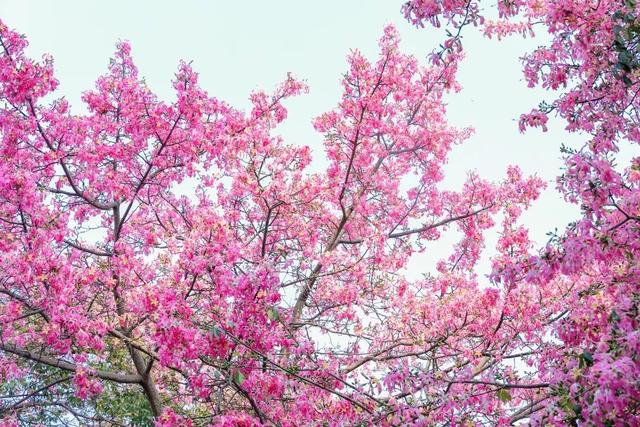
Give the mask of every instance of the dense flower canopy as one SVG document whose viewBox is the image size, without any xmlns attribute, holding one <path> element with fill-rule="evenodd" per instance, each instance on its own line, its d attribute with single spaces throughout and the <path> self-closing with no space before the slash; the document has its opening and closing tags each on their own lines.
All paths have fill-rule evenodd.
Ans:
<svg viewBox="0 0 640 427">
<path fill-rule="evenodd" d="M 638 249 L 640 159 L 620 168 L 616 162 L 620 148 L 640 142 L 636 110 L 639 29 L 634 2 L 498 2 L 499 20 L 484 19 L 483 5 L 472 1 L 413 0 L 403 6 L 404 15 L 416 25 L 447 25 L 449 37 L 427 65 L 401 52 L 395 28 L 385 27 L 376 59 L 351 51 L 338 105 L 314 120 L 314 128 L 323 135 L 327 170 L 312 172 L 310 148 L 286 143 L 274 129 L 287 118 L 286 99 L 306 92 L 306 85 L 290 75 L 271 93 L 251 93 L 251 111 L 241 111 L 205 93 L 189 63 L 180 63 L 173 82 L 176 100 L 169 104 L 154 95 L 137 72 L 128 42 L 119 43 L 107 71 L 83 97 L 87 113 L 74 115 L 64 98 L 57 98 L 51 57 L 36 61 L 25 55 L 26 39 L 0 22 L 0 127 L 0 379 L 0 422 L 8 425 L 63 424 L 148 425 L 509 425 L 521 422 L 552 424 L 637 425 L 640 394 Z M 521 117 L 521 128 L 544 126 L 552 113 L 566 120 L 568 131 L 585 134 L 584 147 L 563 147 L 567 166 L 558 180 L 559 191 L 582 208 L 582 216 L 542 248 L 534 247 L 518 217 L 538 196 L 545 183 L 510 166 L 501 182 L 489 182 L 471 171 L 461 189 L 442 189 L 448 153 L 471 133 L 448 125 L 444 95 L 461 89 L 454 76 L 463 51 L 462 34 L 469 23 L 479 27 L 488 35 L 531 34 L 536 26 L 545 26 L 553 41 L 524 58 L 526 82 L 550 89 L 556 98 Z M 406 271 L 409 261 L 451 231 L 461 237 L 430 274 L 416 280 Z M 493 249 L 491 281 L 475 273 L 488 230 L 501 230 L 497 248 Z"/>
<path fill-rule="evenodd" d="M 539 256 L 514 260 L 508 268 L 508 281 L 520 281 L 535 286 L 570 281 L 576 286 L 554 334 L 565 346 L 561 352 L 549 354 L 545 367 L 551 370 L 552 392 L 546 402 L 541 402 L 534 421 L 556 424 L 587 422 L 594 425 L 637 425 L 640 421 L 640 361 L 638 304 L 640 300 L 638 253 L 640 238 L 638 226 L 640 158 L 634 155 L 640 137 L 637 94 L 640 89 L 638 44 L 640 33 L 636 1 L 532 1 L 498 2 L 499 19 L 491 21 L 482 16 L 478 2 L 415 1 L 406 2 L 403 8 L 406 17 L 416 25 L 438 24 L 442 18 L 458 29 L 470 24 L 480 27 L 488 35 L 502 37 L 513 33 L 532 34 L 536 27 L 552 35 L 549 45 L 540 47 L 523 58 L 525 79 L 531 87 L 539 85 L 555 93 L 555 100 L 541 103 L 539 107 L 520 117 L 521 131 L 531 126 L 546 129 L 547 118 L 553 114 L 565 120 L 567 131 L 585 135 L 585 144 L 581 147 L 562 147 L 566 166 L 564 172 L 558 179 L 558 187 L 568 201 L 580 205 L 583 215 L 562 234 L 555 237 Z M 462 43 L 458 33 L 447 41 L 461 51 Z"/>
</svg>

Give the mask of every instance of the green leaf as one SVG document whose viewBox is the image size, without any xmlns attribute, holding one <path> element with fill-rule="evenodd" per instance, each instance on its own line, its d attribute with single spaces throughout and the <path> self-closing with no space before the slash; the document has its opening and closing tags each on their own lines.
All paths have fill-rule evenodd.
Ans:
<svg viewBox="0 0 640 427">
<path fill-rule="evenodd" d="M 581 357 L 584 361 L 587 366 L 592 366 L 594 362 L 593 355 L 589 351 L 586 350 L 582 353 Z"/>
<path fill-rule="evenodd" d="M 577 417 L 580 417 L 582 412 L 582 406 L 577 403 L 573 403 L 572 405 L 572 409 L 574 413 L 575 413 Z"/>
<path fill-rule="evenodd" d="M 498 399 L 503 402 L 507 402 L 511 400 L 513 398 L 512 397 L 508 391 L 507 389 L 500 389 L 499 391 L 498 389 L 497 395 Z"/>
<path fill-rule="evenodd" d="M 279 321 L 280 318 L 279 313 L 275 307 L 271 307 L 267 309 L 267 317 L 272 321 Z"/>
<path fill-rule="evenodd" d="M 245 377 L 240 371 L 236 370 L 233 374 L 233 380 L 236 384 L 240 385 L 244 382 L 245 378 Z"/>
<path fill-rule="evenodd" d="M 632 68 L 633 62 L 633 57 L 631 53 L 627 50 L 625 50 L 618 53 L 618 66 L 625 71 L 630 72 Z"/>
<path fill-rule="evenodd" d="M 611 312 L 609 317 L 609 321 L 613 323 L 613 322 L 617 322 L 621 319 L 620 318 L 614 308 Z"/>
<path fill-rule="evenodd" d="M 222 335 L 222 331 L 217 326 L 213 326 L 211 329 L 211 331 L 212 335 L 216 338 L 218 338 Z"/>
</svg>

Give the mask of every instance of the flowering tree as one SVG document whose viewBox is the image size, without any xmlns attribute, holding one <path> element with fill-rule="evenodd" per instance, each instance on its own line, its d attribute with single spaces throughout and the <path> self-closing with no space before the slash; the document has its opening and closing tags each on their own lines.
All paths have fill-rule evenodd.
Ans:
<svg viewBox="0 0 640 427">
<path fill-rule="evenodd" d="M 37 62 L 25 56 L 26 39 L 0 23 L 0 125 L 0 247 L 4 255 L 0 262 L 0 417 L 6 425 L 78 423 L 184 425 L 508 425 L 524 420 L 561 425 L 586 421 L 614 425 L 637 423 L 638 401 L 638 199 L 639 160 L 623 171 L 614 164 L 620 141 L 638 142 L 636 117 L 637 63 L 635 4 L 618 2 L 499 2 L 499 21 L 484 20 L 481 5 L 471 1 L 414 0 L 404 5 L 405 16 L 418 25 L 447 23 L 451 35 L 427 67 L 399 51 L 396 30 L 386 27 L 377 60 L 369 61 L 356 51 L 349 55 L 340 104 L 314 121 L 315 128 L 324 135 L 327 170 L 312 174 L 310 149 L 287 144 L 273 131 L 287 116 L 283 101 L 307 89 L 290 75 L 273 93 L 253 92 L 251 112 L 241 112 L 201 90 L 191 66 L 181 63 L 173 81 L 177 101 L 169 104 L 157 98 L 139 77 L 128 44 L 120 43 L 106 73 L 83 97 L 88 113 L 73 115 L 64 99 L 54 99 L 56 84 L 50 57 Z M 554 111 L 568 121 L 568 130 L 591 134 L 583 148 L 565 148 L 568 166 L 558 182 L 567 199 L 583 206 L 583 217 L 538 253 L 517 218 L 544 186 L 539 179 L 522 177 L 517 167 L 507 169 L 503 182 L 491 183 L 472 173 L 457 192 L 440 188 L 449 149 L 470 134 L 447 125 L 443 95 L 460 88 L 455 79 L 463 28 L 472 22 L 491 36 L 530 31 L 541 22 L 554 37 L 552 46 L 536 50 L 524 60 L 528 83 L 559 91 L 557 100 L 521 117 L 521 126 L 543 126 Z M 411 281 L 407 262 L 454 228 L 461 238 L 430 275 Z M 493 261 L 493 282 L 479 279 L 473 271 L 484 248 L 483 234 L 496 225 L 502 230 Z"/>
<path fill-rule="evenodd" d="M 71 418 L 118 423 L 143 422 L 145 411 L 160 424 L 279 424 L 430 423 L 454 418 L 508 421 L 515 407 L 545 387 L 534 374 L 517 374 L 500 361 L 523 356 L 516 335 L 527 331 L 532 346 L 543 339 L 531 328 L 554 314 L 553 304 L 532 314 L 519 310 L 529 291 L 478 286 L 473 270 L 483 246 L 483 235 L 500 212 L 505 236 L 500 252 L 507 252 L 524 232 L 515 225 L 520 212 L 537 196 L 542 184 L 537 178 L 523 178 L 516 167 L 508 169 L 504 182 L 492 184 L 473 174 L 459 192 L 438 189 L 449 149 L 469 135 L 446 124 L 443 94 L 455 88 L 455 60 L 425 68 L 398 50 L 398 35 L 389 27 L 380 41 L 380 59 L 371 63 L 358 52 L 351 53 L 339 106 L 315 120 L 315 128 L 324 134 L 328 168 L 322 175 L 305 171 L 311 160 L 308 147 L 289 146 L 271 132 L 287 115 L 281 101 L 306 90 L 303 84 L 290 77 L 272 94 L 252 93 L 253 110 L 245 114 L 208 95 L 198 86 L 197 76 L 186 63 L 180 65 L 174 81 L 177 98 L 172 105 L 157 99 L 139 78 L 126 43 L 119 44 L 108 71 L 84 97 L 89 113 L 73 115 L 64 99 L 42 101 L 56 86 L 49 57 L 38 63 L 24 56 L 25 39 L 2 25 L 1 92 L 5 105 L 2 110 L 1 273 L 2 376 L 5 392 L 1 412 L 7 423 L 62 422 Z M 460 230 L 461 240 L 439 264 L 437 274 L 412 282 L 405 277 L 406 262 L 452 225 Z M 134 410 L 113 413 L 102 395 L 128 397 Z M 180 195 L 179 183 L 188 183 L 193 191 Z M 560 290 L 553 289 L 542 297 L 551 301 Z"/>
<path fill-rule="evenodd" d="M 523 58 L 525 77 L 530 87 L 539 85 L 556 93 L 555 100 L 541 103 L 540 107 L 521 117 L 520 127 L 541 126 L 545 130 L 549 114 L 555 114 L 566 121 L 566 131 L 584 134 L 586 143 L 581 147 L 562 147 L 566 166 L 557 186 L 567 200 L 581 207 L 583 215 L 536 256 L 521 256 L 503 264 L 495 273 L 509 283 L 526 283 L 535 287 L 571 281 L 573 287 L 560 321 L 552 332 L 562 347 L 548 353 L 540 367 L 549 370 L 550 391 L 536 406 L 535 422 L 555 424 L 584 423 L 591 425 L 637 425 L 640 420 L 640 318 L 639 233 L 640 159 L 633 151 L 640 141 L 638 107 L 640 56 L 640 24 L 636 1 L 531 1 L 497 2 L 499 20 L 485 20 L 476 1 L 448 2 L 413 0 L 402 7 L 406 17 L 416 25 L 447 23 L 458 31 L 448 39 L 449 52 L 462 50 L 460 30 L 468 24 L 480 26 L 487 35 L 501 37 L 513 33 L 532 34 L 535 27 L 544 27 L 551 36 L 551 44 L 539 48 Z"/>
</svg>

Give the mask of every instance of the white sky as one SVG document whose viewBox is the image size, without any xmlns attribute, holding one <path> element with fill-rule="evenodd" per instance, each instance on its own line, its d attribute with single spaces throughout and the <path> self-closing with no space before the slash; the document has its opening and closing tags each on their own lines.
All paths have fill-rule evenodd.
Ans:
<svg viewBox="0 0 640 427">
<path fill-rule="evenodd" d="M 335 0 L 309 1 L 291 0 L 253 1 L 185 0 L 176 1 L 76 0 L 70 1 L 0 0 L 0 18 L 9 26 L 27 35 L 33 57 L 48 52 L 54 56 L 57 77 L 61 83 L 58 93 L 67 97 L 76 111 L 80 111 L 80 94 L 91 87 L 96 77 L 104 72 L 117 40 L 124 39 L 131 41 L 135 63 L 151 88 L 163 98 L 172 100 L 173 92 L 170 82 L 180 59 L 192 60 L 202 85 L 211 95 L 225 100 L 237 107 L 246 107 L 248 94 L 259 87 L 270 91 L 290 71 L 310 84 L 310 94 L 288 101 L 289 117 L 280 131 L 288 142 L 310 145 L 320 157 L 322 137 L 312 129 L 311 119 L 335 106 L 340 95 L 339 81 L 346 68 L 345 56 L 350 49 L 358 48 L 371 58 L 377 56 L 377 41 L 385 24 L 395 23 L 403 38 L 403 50 L 422 58 L 442 40 L 443 30 L 415 29 L 405 22 L 400 12 L 402 0 Z M 562 228 L 577 215 L 576 207 L 566 205 L 555 191 L 554 180 L 560 169 L 559 144 L 579 141 L 565 132 L 560 124 L 552 120 L 549 133 L 533 130 L 522 136 L 518 131 L 517 117 L 538 104 L 545 96 L 544 91 L 528 89 L 523 81 L 519 57 L 543 42 L 516 37 L 501 42 L 483 39 L 472 27 L 464 33 L 467 57 L 458 76 L 464 91 L 449 98 L 449 121 L 458 126 L 473 126 L 477 132 L 467 143 L 455 149 L 449 162 L 446 183 L 456 190 L 465 179 L 467 170 L 477 170 L 482 177 L 498 180 L 504 176 L 508 164 L 519 164 L 526 174 L 536 173 L 550 183 L 549 188 L 524 218 L 532 237 L 542 244 L 546 241 L 546 232 Z M 432 259 L 440 258 L 447 246 L 435 246 Z M 415 265 L 413 273 L 425 272 L 423 261 Z M 489 267 L 484 260 L 482 269 Z"/>
</svg>

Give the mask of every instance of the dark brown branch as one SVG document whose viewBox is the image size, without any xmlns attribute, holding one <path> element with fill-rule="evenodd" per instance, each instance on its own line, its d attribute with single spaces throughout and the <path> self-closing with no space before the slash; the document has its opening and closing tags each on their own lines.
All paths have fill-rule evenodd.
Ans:
<svg viewBox="0 0 640 427">
<path fill-rule="evenodd" d="M 4 294 L 15 300 L 20 302 L 32 312 L 41 315 L 45 321 L 49 322 L 49 317 L 44 311 L 44 310 L 37 307 L 30 303 L 26 298 L 19 295 L 12 291 L 5 289 L 0 289 L 0 294 Z"/>
<path fill-rule="evenodd" d="M 44 364 L 53 367 L 72 372 L 76 372 L 77 368 L 75 364 L 53 357 L 44 355 L 33 351 L 21 348 L 11 344 L 4 343 L 0 343 L 0 350 L 10 353 L 31 361 Z M 140 384 L 142 380 L 141 376 L 136 374 L 120 373 L 100 370 L 96 370 L 92 372 L 98 377 L 102 379 L 119 383 Z"/>
<path fill-rule="evenodd" d="M 430 230 L 450 223 L 468 218 L 474 216 L 487 210 L 493 207 L 495 204 L 491 204 L 485 207 L 469 213 L 448 218 L 427 226 L 415 229 L 398 232 L 389 234 L 389 238 L 397 238 L 418 233 L 422 233 Z"/>
<path fill-rule="evenodd" d="M 368 413 L 372 413 L 370 409 L 352 398 L 342 393 L 322 385 L 314 381 L 299 375 L 269 359 L 266 355 L 250 347 L 250 346 L 227 331 L 223 329 L 220 329 L 236 343 L 240 345 L 256 355 L 262 358 L 263 361 L 274 367 L 278 370 L 297 379 L 302 382 L 319 388 L 337 396 L 347 401 Z"/>
<path fill-rule="evenodd" d="M 488 381 L 474 380 L 454 380 L 452 381 L 447 381 L 448 383 L 455 384 L 470 384 L 481 385 L 494 386 L 503 389 L 528 389 L 547 388 L 551 385 L 548 383 L 524 384 L 504 383 L 492 382 Z"/>
<path fill-rule="evenodd" d="M 0 408 L 0 417 L 4 414 L 12 411 L 21 406 L 24 402 L 56 385 L 67 381 L 72 377 L 67 376 L 57 380 L 51 383 L 47 384 L 28 394 L 18 401 L 5 408 Z"/>
<path fill-rule="evenodd" d="M 106 257 L 110 257 L 114 255 L 110 252 L 105 252 L 85 247 L 79 244 L 65 238 L 64 242 L 68 245 L 76 249 L 86 253 L 98 256 Z"/>
<path fill-rule="evenodd" d="M 111 210 L 115 203 L 104 204 L 88 198 L 75 182 L 68 167 L 64 161 L 60 158 L 59 163 L 61 166 L 69 184 L 73 190 L 75 196 L 79 197 L 84 200 L 89 204 L 101 210 Z M 30 111 L 36 123 L 37 128 L 40 135 L 49 149 L 53 152 L 57 151 L 49 138 L 46 134 L 38 117 L 33 102 L 29 97 L 27 100 Z"/>
</svg>

